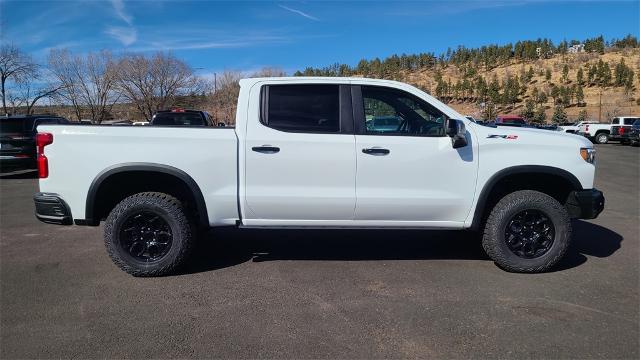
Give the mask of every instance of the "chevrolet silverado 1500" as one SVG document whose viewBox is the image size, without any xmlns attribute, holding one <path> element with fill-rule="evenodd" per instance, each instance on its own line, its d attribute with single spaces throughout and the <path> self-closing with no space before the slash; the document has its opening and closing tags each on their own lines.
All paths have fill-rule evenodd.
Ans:
<svg viewBox="0 0 640 360">
<path fill-rule="evenodd" d="M 95 226 L 104 221 L 104 239 L 108 254 L 121 269 L 135 276 L 167 275 L 186 262 L 198 232 L 212 227 L 229 226 L 271 228 L 404 228 L 481 230 L 486 254 L 505 270 L 523 272 L 542 272 L 554 266 L 565 253 L 571 238 L 571 218 L 594 218 L 604 209 L 604 194 L 593 188 L 595 152 L 592 144 L 582 137 L 537 129 L 478 125 L 416 87 L 393 81 L 356 78 L 258 78 L 241 80 L 235 128 L 151 126 L 135 127 L 52 125 L 38 127 L 37 139 L 40 192 L 34 196 L 37 217 L 44 222 Z"/>
</svg>

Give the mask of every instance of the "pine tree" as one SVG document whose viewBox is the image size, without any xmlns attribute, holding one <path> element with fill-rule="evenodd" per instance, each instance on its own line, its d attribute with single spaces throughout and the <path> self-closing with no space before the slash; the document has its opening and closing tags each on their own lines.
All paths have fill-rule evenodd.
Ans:
<svg viewBox="0 0 640 360">
<path fill-rule="evenodd" d="M 579 68 L 576 76 L 576 80 L 579 85 L 582 86 L 584 81 L 584 74 L 582 68 Z"/>
<path fill-rule="evenodd" d="M 563 106 L 556 106 L 552 117 L 552 121 L 557 124 L 559 124 L 563 123 L 567 121 L 567 116 Z"/>
<path fill-rule="evenodd" d="M 587 111 L 584 109 L 580 111 L 576 120 L 578 122 L 585 121 L 587 117 Z"/>
<path fill-rule="evenodd" d="M 520 113 L 521 116 L 528 121 L 533 121 L 533 120 L 535 113 L 534 102 L 531 100 L 526 100 L 525 105 Z"/>
<path fill-rule="evenodd" d="M 581 85 L 577 85 L 575 92 L 576 101 L 578 105 L 579 106 L 583 104 L 584 100 L 584 94 L 583 89 Z"/>
<path fill-rule="evenodd" d="M 546 119 L 546 115 L 545 111 L 544 106 L 539 106 L 536 110 L 533 118 L 533 122 L 540 123 L 544 123 Z"/>
<path fill-rule="evenodd" d="M 568 82 L 568 78 L 569 68 L 567 64 L 564 64 L 562 71 L 562 80 L 565 84 L 566 83 Z"/>
<path fill-rule="evenodd" d="M 531 82 L 531 81 L 535 74 L 533 69 L 534 68 L 530 66 L 528 71 L 526 75 L 526 80 L 528 83 Z"/>
<path fill-rule="evenodd" d="M 551 78 L 551 76 L 552 74 L 550 69 L 546 69 L 545 76 L 545 78 L 548 82 Z"/>
</svg>

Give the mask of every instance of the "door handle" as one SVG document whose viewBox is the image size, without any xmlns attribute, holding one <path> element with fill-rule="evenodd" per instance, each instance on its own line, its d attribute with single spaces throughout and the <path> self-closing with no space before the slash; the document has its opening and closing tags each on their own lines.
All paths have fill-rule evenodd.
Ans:
<svg viewBox="0 0 640 360">
<path fill-rule="evenodd" d="M 260 146 L 252 147 L 252 150 L 256 152 L 267 154 L 274 154 L 279 152 L 281 148 L 269 145 L 262 145 L 264 146 Z"/>
<path fill-rule="evenodd" d="M 389 154 L 390 152 L 390 150 L 382 148 L 374 147 L 372 148 L 366 148 L 362 149 L 362 152 L 366 154 L 377 156 L 384 156 Z"/>
</svg>

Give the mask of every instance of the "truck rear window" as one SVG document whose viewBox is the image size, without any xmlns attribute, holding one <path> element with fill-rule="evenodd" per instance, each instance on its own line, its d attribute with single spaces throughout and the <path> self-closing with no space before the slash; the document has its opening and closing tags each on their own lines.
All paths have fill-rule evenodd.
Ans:
<svg viewBox="0 0 640 360">
<path fill-rule="evenodd" d="M 198 113 L 179 113 L 160 113 L 156 114 L 152 122 L 152 125 L 175 126 L 206 126 L 205 121 L 202 115 Z"/>
<path fill-rule="evenodd" d="M 0 133 L 20 133 L 24 132 L 24 119 L 0 119 Z"/>
<path fill-rule="evenodd" d="M 340 111 L 339 98 L 339 85 L 274 85 L 267 88 L 267 111 L 263 113 L 263 121 L 267 126 L 284 131 L 319 133 L 333 133 L 339 131 L 339 115 Z"/>
</svg>

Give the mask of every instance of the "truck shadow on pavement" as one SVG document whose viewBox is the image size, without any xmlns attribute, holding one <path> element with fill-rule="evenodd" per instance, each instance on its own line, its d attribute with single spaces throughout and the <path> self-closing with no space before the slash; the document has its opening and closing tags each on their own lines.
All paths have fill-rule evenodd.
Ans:
<svg viewBox="0 0 640 360">
<path fill-rule="evenodd" d="M 349 261 L 370 260 L 479 260 L 491 261 L 482 250 L 480 234 L 462 231 L 390 230 L 268 230 L 221 228 L 212 231 L 202 238 L 196 247 L 195 254 L 182 274 L 196 273 L 215 270 L 240 264 L 249 261 L 256 262 L 286 260 L 318 261 L 327 260 Z M 552 271 L 560 271 L 576 267 L 586 262 L 588 256 L 603 258 L 611 255 L 620 248 L 623 238 L 616 232 L 592 223 L 577 220 L 573 222 L 574 235 L 572 245 L 564 259 Z"/>
</svg>

